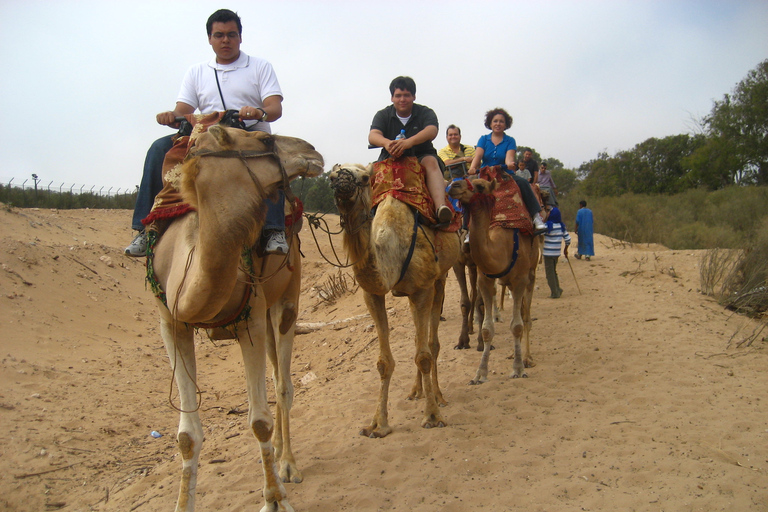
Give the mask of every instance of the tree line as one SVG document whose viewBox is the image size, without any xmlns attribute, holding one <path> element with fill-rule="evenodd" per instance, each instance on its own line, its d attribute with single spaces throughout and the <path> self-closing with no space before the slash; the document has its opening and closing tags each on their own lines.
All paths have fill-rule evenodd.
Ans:
<svg viewBox="0 0 768 512">
<path fill-rule="evenodd" d="M 581 194 L 595 196 L 613 196 L 627 193 L 644 194 L 675 194 L 691 189 L 719 190 L 734 185 L 768 185 L 768 59 L 752 70 L 735 87 L 731 93 L 714 102 L 712 110 L 699 121 L 699 133 L 674 135 L 662 138 L 649 138 L 629 150 L 621 151 L 612 156 L 604 153 L 575 169 Z"/>
</svg>

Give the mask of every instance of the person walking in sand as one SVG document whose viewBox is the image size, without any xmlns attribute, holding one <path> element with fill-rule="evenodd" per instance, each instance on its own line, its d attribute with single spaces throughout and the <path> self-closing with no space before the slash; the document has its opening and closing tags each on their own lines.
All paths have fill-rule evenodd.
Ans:
<svg viewBox="0 0 768 512">
<path fill-rule="evenodd" d="M 583 255 L 588 262 L 594 254 L 593 229 L 593 213 L 587 206 L 586 200 L 580 200 L 580 208 L 577 213 L 575 222 L 576 232 L 578 239 L 578 245 L 575 257 L 580 260 Z"/>
<path fill-rule="evenodd" d="M 544 233 L 543 256 L 547 281 L 551 291 L 550 298 L 560 298 L 563 291 L 559 285 L 559 279 L 557 273 L 557 265 L 560 254 L 560 250 L 564 241 L 565 243 L 563 254 L 566 259 L 568 258 L 568 248 L 571 242 L 571 238 L 562 220 L 560 210 L 556 207 L 551 207 L 548 216 L 546 224 L 548 230 Z"/>
</svg>

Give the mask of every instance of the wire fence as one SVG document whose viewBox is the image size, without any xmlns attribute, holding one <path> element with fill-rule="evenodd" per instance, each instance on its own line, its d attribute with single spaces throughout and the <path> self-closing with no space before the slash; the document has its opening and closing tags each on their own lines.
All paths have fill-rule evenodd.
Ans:
<svg viewBox="0 0 768 512">
<path fill-rule="evenodd" d="M 15 178 L 0 181 L 0 202 L 7 207 L 16 207 L 27 208 L 31 207 L 69 209 L 84 208 L 130 209 L 134 206 L 139 187 L 130 188 L 72 184 L 65 182 L 59 184 L 52 181 L 46 184 L 33 175 L 33 179 L 21 180 L 17 184 Z"/>
<path fill-rule="evenodd" d="M 91 194 L 97 196 L 110 197 L 129 194 L 135 194 L 138 190 L 140 186 L 130 187 L 117 187 L 113 186 L 81 184 L 65 182 L 58 183 L 55 179 L 45 184 L 33 174 L 31 178 L 21 180 L 16 178 L 0 178 L 0 184 L 10 189 L 32 190 L 49 193 Z"/>
</svg>

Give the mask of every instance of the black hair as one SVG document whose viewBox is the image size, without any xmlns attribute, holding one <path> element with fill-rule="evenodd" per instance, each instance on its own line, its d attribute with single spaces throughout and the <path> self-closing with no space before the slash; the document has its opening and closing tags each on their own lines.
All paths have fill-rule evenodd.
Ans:
<svg viewBox="0 0 768 512">
<path fill-rule="evenodd" d="M 405 91 L 409 91 L 414 97 L 416 94 L 416 86 L 415 81 L 410 77 L 404 76 L 400 76 L 392 80 L 389 87 L 391 95 L 394 96 L 395 90 L 398 89 Z"/>
<path fill-rule="evenodd" d="M 513 122 L 512 118 L 507 111 L 501 108 L 496 108 L 486 112 L 484 126 L 489 129 L 491 129 L 491 122 L 494 116 L 501 114 L 504 117 L 506 125 L 506 129 L 510 128 Z"/>
<path fill-rule="evenodd" d="M 447 135 L 449 130 L 454 129 L 455 129 L 458 131 L 459 135 L 461 135 L 461 131 L 459 127 L 453 124 L 452 124 L 448 126 L 446 130 L 446 135 Z"/>
<path fill-rule="evenodd" d="M 207 21 L 206 26 L 207 33 L 209 37 L 212 35 L 212 27 L 215 22 L 225 23 L 235 21 L 238 29 L 238 33 L 242 35 L 242 26 L 240 18 L 235 12 L 227 9 L 219 9 L 210 16 Z"/>
<path fill-rule="evenodd" d="M 581 207 L 585 207 L 587 206 L 587 202 L 585 200 L 581 200 L 579 203 L 579 204 Z"/>
</svg>

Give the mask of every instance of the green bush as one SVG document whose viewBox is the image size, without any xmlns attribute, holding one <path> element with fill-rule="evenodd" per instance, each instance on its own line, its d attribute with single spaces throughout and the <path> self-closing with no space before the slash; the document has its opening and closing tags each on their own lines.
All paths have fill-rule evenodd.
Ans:
<svg viewBox="0 0 768 512">
<path fill-rule="evenodd" d="M 693 189 L 674 195 L 625 194 L 617 197 L 587 197 L 579 186 L 569 196 L 559 199 L 561 212 L 568 228 L 573 229 L 579 201 L 584 198 L 594 214 L 596 232 L 608 236 L 634 243 L 657 243 L 673 249 L 741 248 L 757 242 L 758 235 L 762 233 L 768 217 L 768 187 L 751 187 L 733 186 L 715 191 Z"/>
<path fill-rule="evenodd" d="M 62 192 L 45 190 L 23 189 L 0 184 L 0 202 L 20 208 L 47 208 L 70 209 L 90 208 L 95 209 L 133 209 L 136 199 L 136 192 L 109 196 L 96 194 L 89 192 L 84 193 Z"/>
</svg>

